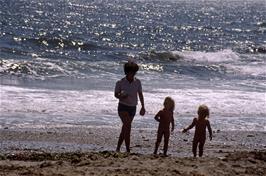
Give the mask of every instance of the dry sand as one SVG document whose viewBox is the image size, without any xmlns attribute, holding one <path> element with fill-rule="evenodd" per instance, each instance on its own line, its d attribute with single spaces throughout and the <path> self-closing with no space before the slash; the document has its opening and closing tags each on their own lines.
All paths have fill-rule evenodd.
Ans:
<svg viewBox="0 0 266 176">
<path fill-rule="evenodd" d="M 266 151 L 262 152 L 235 152 L 224 157 L 187 158 L 171 157 L 164 157 L 148 155 L 134 154 L 126 155 L 128 154 L 110 152 L 106 151 L 107 152 L 89 153 L 69 153 L 59 154 L 28 152 L 21 152 L 10 155 L 0 156 L 5 160 L 0 161 L 0 175 L 14 176 L 17 175 L 52 175 L 50 176 L 61 175 L 73 176 L 76 175 L 97 175 L 101 176 L 108 175 L 185 175 L 195 175 L 199 176 L 204 175 L 208 175 L 212 176 L 219 175 L 258 175 L 265 176 L 266 172 Z"/>
<path fill-rule="evenodd" d="M 114 175 L 208 175 L 212 176 L 219 175 L 266 175 L 266 132 L 222 131 L 215 131 L 213 141 L 206 141 L 204 158 L 193 158 L 191 151 L 191 143 L 193 136 L 193 132 L 189 134 L 184 134 L 177 132 L 170 137 L 169 157 L 155 156 L 151 155 L 156 137 L 156 131 L 147 129 L 132 129 L 132 154 L 111 152 L 115 149 L 119 132 L 119 128 L 94 128 L 82 127 L 77 128 L 31 129 L 0 129 L 0 136 L 1 143 L 0 152 L 0 175 L 7 175 L 9 176 L 22 175 Z"/>
</svg>

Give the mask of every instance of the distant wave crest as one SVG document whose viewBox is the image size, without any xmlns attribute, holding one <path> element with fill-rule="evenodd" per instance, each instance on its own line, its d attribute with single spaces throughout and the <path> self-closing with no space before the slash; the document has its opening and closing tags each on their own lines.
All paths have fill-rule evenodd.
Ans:
<svg viewBox="0 0 266 176">
<path fill-rule="evenodd" d="M 226 62 L 230 61 L 239 60 L 240 59 L 238 55 L 233 51 L 229 49 L 225 49 L 227 50 L 223 50 L 215 52 L 211 52 L 193 51 L 151 51 L 147 53 L 141 53 L 140 55 L 141 59 L 147 60 L 151 60 L 170 61 L 182 61 L 188 60 L 186 61 L 201 62 L 211 62 L 215 63 L 220 62 Z"/>
<path fill-rule="evenodd" d="M 66 39 L 61 37 L 55 37 L 41 36 L 43 37 L 31 38 L 26 38 L 14 37 L 14 40 L 18 42 L 22 42 L 26 44 L 28 43 L 30 45 L 34 47 L 34 46 L 38 46 L 52 48 L 75 49 L 73 50 L 97 50 L 103 48 L 93 43 L 85 42 L 77 40 Z"/>
<path fill-rule="evenodd" d="M 169 74 L 175 74 L 204 79 L 231 79 L 244 79 L 248 78 L 264 79 L 266 78 L 265 65 L 265 58 L 262 56 L 242 55 L 230 49 L 213 52 L 189 51 L 152 51 L 145 53 L 139 52 L 137 61 L 140 65 L 142 70 L 146 73 L 155 74 L 163 72 Z M 90 75 L 109 75 L 110 73 L 114 75 L 121 74 L 120 70 L 122 69 L 122 61 L 121 63 L 113 59 L 109 60 L 78 60 L 60 59 L 38 58 L 36 55 L 36 58 L 26 60 L 4 59 L 0 60 L 0 74 L 5 75 L 28 76 L 36 78 L 58 77 L 63 76 L 63 77 L 86 78 L 90 77 Z"/>
</svg>

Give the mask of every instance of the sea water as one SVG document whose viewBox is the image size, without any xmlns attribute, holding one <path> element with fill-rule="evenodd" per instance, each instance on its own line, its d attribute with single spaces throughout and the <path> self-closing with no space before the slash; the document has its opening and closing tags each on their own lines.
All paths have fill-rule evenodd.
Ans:
<svg viewBox="0 0 266 176">
<path fill-rule="evenodd" d="M 120 128 L 121 123 L 117 113 L 117 105 L 118 101 L 114 96 L 114 88 L 116 81 L 124 77 L 123 64 L 132 56 L 139 65 L 140 69 L 136 76 L 142 83 L 147 113 L 144 117 L 139 116 L 138 111 L 133 124 L 133 128 L 157 128 L 157 124 L 153 117 L 163 106 L 163 101 L 166 96 L 170 96 L 175 100 L 176 106 L 174 114 L 178 130 L 188 125 L 197 114 L 198 105 L 205 104 L 210 108 L 210 120 L 214 129 L 225 130 L 251 130 L 266 131 L 266 0 L 245 0 L 241 1 L 225 0 L 158 0 L 103 0 L 99 1 L 87 0 L 0 0 L 0 128 L 43 128 L 66 127 L 109 127 Z"/>
</svg>

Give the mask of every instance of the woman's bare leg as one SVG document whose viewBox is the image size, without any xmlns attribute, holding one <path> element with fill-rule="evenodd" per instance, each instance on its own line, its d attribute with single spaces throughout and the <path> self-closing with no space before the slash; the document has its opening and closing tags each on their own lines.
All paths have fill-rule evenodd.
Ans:
<svg viewBox="0 0 266 176">
<path fill-rule="evenodd" d="M 119 115 L 123 124 L 122 127 L 118 142 L 116 151 L 120 151 L 121 146 L 124 140 L 125 140 L 125 143 L 127 152 L 130 152 L 130 139 L 131 129 L 131 125 L 133 118 L 129 116 L 128 112 L 119 112 Z"/>
</svg>

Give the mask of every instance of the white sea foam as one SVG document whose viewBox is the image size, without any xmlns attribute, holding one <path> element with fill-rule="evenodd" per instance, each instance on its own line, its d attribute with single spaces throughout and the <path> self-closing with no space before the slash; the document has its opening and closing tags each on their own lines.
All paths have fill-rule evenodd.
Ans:
<svg viewBox="0 0 266 176">
<path fill-rule="evenodd" d="M 103 124 L 111 126 L 116 125 L 120 118 L 113 118 L 117 116 L 117 99 L 115 99 L 112 91 L 94 90 L 86 90 L 82 91 L 74 90 L 32 89 L 7 86 L 1 85 L 1 105 L 0 109 L 1 119 L 1 126 L 10 125 L 30 126 L 35 127 L 46 125 L 54 125 L 59 124 L 63 125 L 72 124 L 95 124 Z M 265 124 L 260 130 L 266 130 L 266 119 L 264 122 L 260 122 L 266 115 L 266 93 L 226 90 L 196 89 L 154 89 L 144 93 L 147 115 L 140 118 L 148 123 L 152 118 L 162 107 L 163 101 L 166 96 L 172 96 L 176 103 L 175 117 L 180 118 L 191 118 L 196 116 L 197 112 L 197 107 L 201 104 L 205 104 L 209 106 L 211 113 L 211 118 L 218 119 L 228 118 L 239 120 L 247 118 L 254 117 L 254 121 L 252 126 L 257 125 Z M 242 123 L 236 125 L 243 127 L 250 125 Z M 228 120 L 220 123 L 227 127 Z"/>
<path fill-rule="evenodd" d="M 54 116 L 83 115 L 87 115 L 108 114 L 112 112 L 115 107 L 116 106 L 112 106 L 115 99 L 112 92 L 108 91 L 99 91 L 95 90 L 83 91 L 59 90 L 43 89 L 33 89 L 23 88 L 8 86 L 1 86 L 1 113 L 32 113 L 49 114 Z"/>
<path fill-rule="evenodd" d="M 266 65 L 262 63 L 262 64 L 253 65 L 249 64 L 248 66 L 248 64 L 242 65 L 236 65 L 226 64 L 227 69 L 232 71 L 233 72 L 237 73 L 239 75 L 245 75 L 258 76 L 262 76 L 266 78 Z"/>
<path fill-rule="evenodd" d="M 230 49 L 225 49 L 227 50 L 223 50 L 215 52 L 210 52 L 192 51 L 181 51 L 183 52 L 177 51 L 176 51 L 171 52 L 175 55 L 181 56 L 183 59 L 191 61 L 200 62 L 207 62 L 212 63 L 227 62 L 236 61 L 240 59 L 240 58 L 237 53 L 234 52 Z"/>
<path fill-rule="evenodd" d="M 218 64 L 226 68 L 228 73 L 234 73 L 234 75 L 245 76 L 259 76 L 266 77 L 266 72 L 265 57 L 263 58 L 262 56 L 258 55 L 251 56 L 241 55 L 229 49 L 225 49 L 227 50 L 223 50 L 215 52 L 211 52 L 189 51 L 183 51 L 181 52 L 177 51 L 173 51 L 170 55 L 174 55 L 174 57 L 180 57 L 185 60 L 192 62 L 200 63 L 205 64 Z M 253 62 L 248 62 L 245 60 L 253 60 Z"/>
<path fill-rule="evenodd" d="M 233 90 L 222 90 L 200 89 L 185 89 L 187 90 L 179 89 L 157 89 L 157 93 L 146 95 L 149 96 L 147 103 L 153 105 L 154 109 L 151 109 L 151 113 L 155 113 L 158 107 L 162 106 L 162 102 L 165 96 L 169 95 L 173 97 L 176 102 L 176 112 L 182 116 L 190 116 L 196 114 L 197 108 L 200 104 L 205 104 L 209 106 L 211 110 L 211 116 L 224 117 L 238 117 L 265 116 L 266 114 L 266 97 L 265 93 L 252 92 L 248 92 Z"/>
</svg>

